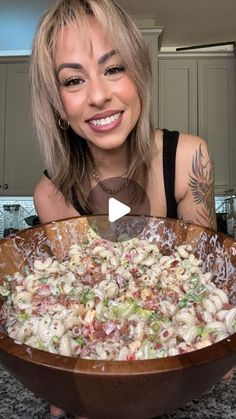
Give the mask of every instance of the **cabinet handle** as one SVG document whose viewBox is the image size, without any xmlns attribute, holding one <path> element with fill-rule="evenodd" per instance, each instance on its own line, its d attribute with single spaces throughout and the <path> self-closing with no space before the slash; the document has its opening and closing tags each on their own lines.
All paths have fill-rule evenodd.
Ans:
<svg viewBox="0 0 236 419">
<path fill-rule="evenodd" d="M 8 184 L 4 184 L 4 188 L 5 190 L 8 189 Z"/>
</svg>

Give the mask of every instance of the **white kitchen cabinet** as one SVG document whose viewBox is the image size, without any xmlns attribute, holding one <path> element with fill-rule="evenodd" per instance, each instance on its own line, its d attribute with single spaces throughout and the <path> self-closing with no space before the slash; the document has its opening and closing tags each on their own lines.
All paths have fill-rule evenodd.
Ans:
<svg viewBox="0 0 236 419">
<path fill-rule="evenodd" d="M 236 59 L 227 59 L 206 59 L 198 60 L 198 115 L 198 134 L 209 142 L 213 155 L 215 165 L 217 190 L 220 192 L 232 187 L 236 193 L 236 143 L 235 139 L 236 135 Z"/>
<path fill-rule="evenodd" d="M 167 128 L 171 130 L 178 130 L 181 132 L 190 132 L 197 135 L 197 63 L 195 59 L 159 59 L 159 128 Z"/>
<path fill-rule="evenodd" d="M 42 173 L 42 167 L 37 142 L 35 129 L 33 127 L 31 111 L 29 87 L 29 64 L 26 59 L 19 62 L 7 62 L 1 61 L 0 66 L 0 86 L 1 90 L 0 101 L 0 107 L 1 111 L 0 115 L 0 194 L 8 196 L 29 196 L 33 194 L 34 188 Z"/>
<path fill-rule="evenodd" d="M 159 128 L 177 129 L 182 132 L 186 132 L 198 135 L 203 138 L 209 143 L 212 153 L 215 165 L 215 187 L 216 193 L 221 193 L 231 188 L 236 191 L 236 144 L 235 140 L 236 126 L 236 61 L 234 56 L 226 57 L 181 57 L 177 54 L 166 58 L 164 54 L 159 59 Z"/>
</svg>

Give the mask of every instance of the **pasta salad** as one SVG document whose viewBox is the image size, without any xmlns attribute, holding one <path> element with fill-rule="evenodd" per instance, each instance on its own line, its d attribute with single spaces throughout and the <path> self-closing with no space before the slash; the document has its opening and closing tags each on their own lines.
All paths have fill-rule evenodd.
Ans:
<svg viewBox="0 0 236 419">
<path fill-rule="evenodd" d="M 201 269 L 202 261 L 194 256 L 191 246 L 183 244 L 177 247 L 171 255 L 163 255 L 152 239 L 133 239 L 125 242 L 113 243 L 99 238 L 94 234 L 90 234 L 86 243 L 71 245 L 66 260 L 60 261 L 50 258 L 34 260 L 33 269 L 26 268 L 24 274 L 17 272 L 5 278 L 0 288 L 0 294 L 4 300 L 0 315 L 0 320 L 10 337 L 29 346 L 57 354 L 97 360 L 139 360 L 166 357 L 196 350 L 220 341 L 236 331 L 236 307 L 229 304 L 227 293 L 212 282 L 212 276 L 210 272 L 203 273 Z"/>
</svg>

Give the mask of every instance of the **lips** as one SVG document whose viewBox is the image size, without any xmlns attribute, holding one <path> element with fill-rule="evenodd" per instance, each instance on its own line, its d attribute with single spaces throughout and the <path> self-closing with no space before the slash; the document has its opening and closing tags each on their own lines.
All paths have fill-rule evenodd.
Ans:
<svg viewBox="0 0 236 419">
<path fill-rule="evenodd" d="M 93 119 L 89 121 L 89 123 L 95 126 L 104 126 L 110 124 L 116 120 L 121 116 L 121 112 L 114 114 L 105 118 Z"/>
<path fill-rule="evenodd" d="M 123 112 L 119 111 L 107 111 L 102 113 L 93 115 L 94 116 L 86 121 L 90 126 L 92 129 L 99 130 L 103 130 L 112 129 L 120 124 L 121 120 L 121 115 L 122 117 Z"/>
</svg>

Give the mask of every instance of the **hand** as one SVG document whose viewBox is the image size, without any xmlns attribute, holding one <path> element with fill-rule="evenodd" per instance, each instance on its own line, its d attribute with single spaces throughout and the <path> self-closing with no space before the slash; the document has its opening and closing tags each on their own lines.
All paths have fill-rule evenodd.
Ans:
<svg viewBox="0 0 236 419">
<path fill-rule="evenodd" d="M 50 405 L 50 409 L 51 419 L 54 418 L 54 419 L 56 418 L 60 419 L 58 418 L 65 418 L 65 412 L 61 409 L 53 405 Z"/>
<path fill-rule="evenodd" d="M 61 409 L 53 405 L 50 405 L 50 410 L 51 418 L 56 419 L 56 418 L 60 419 L 60 418 L 62 419 L 66 417 L 65 414 L 65 412 Z M 78 416 L 77 416 L 73 419 L 89 419 L 84 417 Z"/>
<path fill-rule="evenodd" d="M 226 373 L 223 378 L 227 383 L 230 383 L 232 381 L 233 375 L 233 369 L 232 369 Z"/>
</svg>

